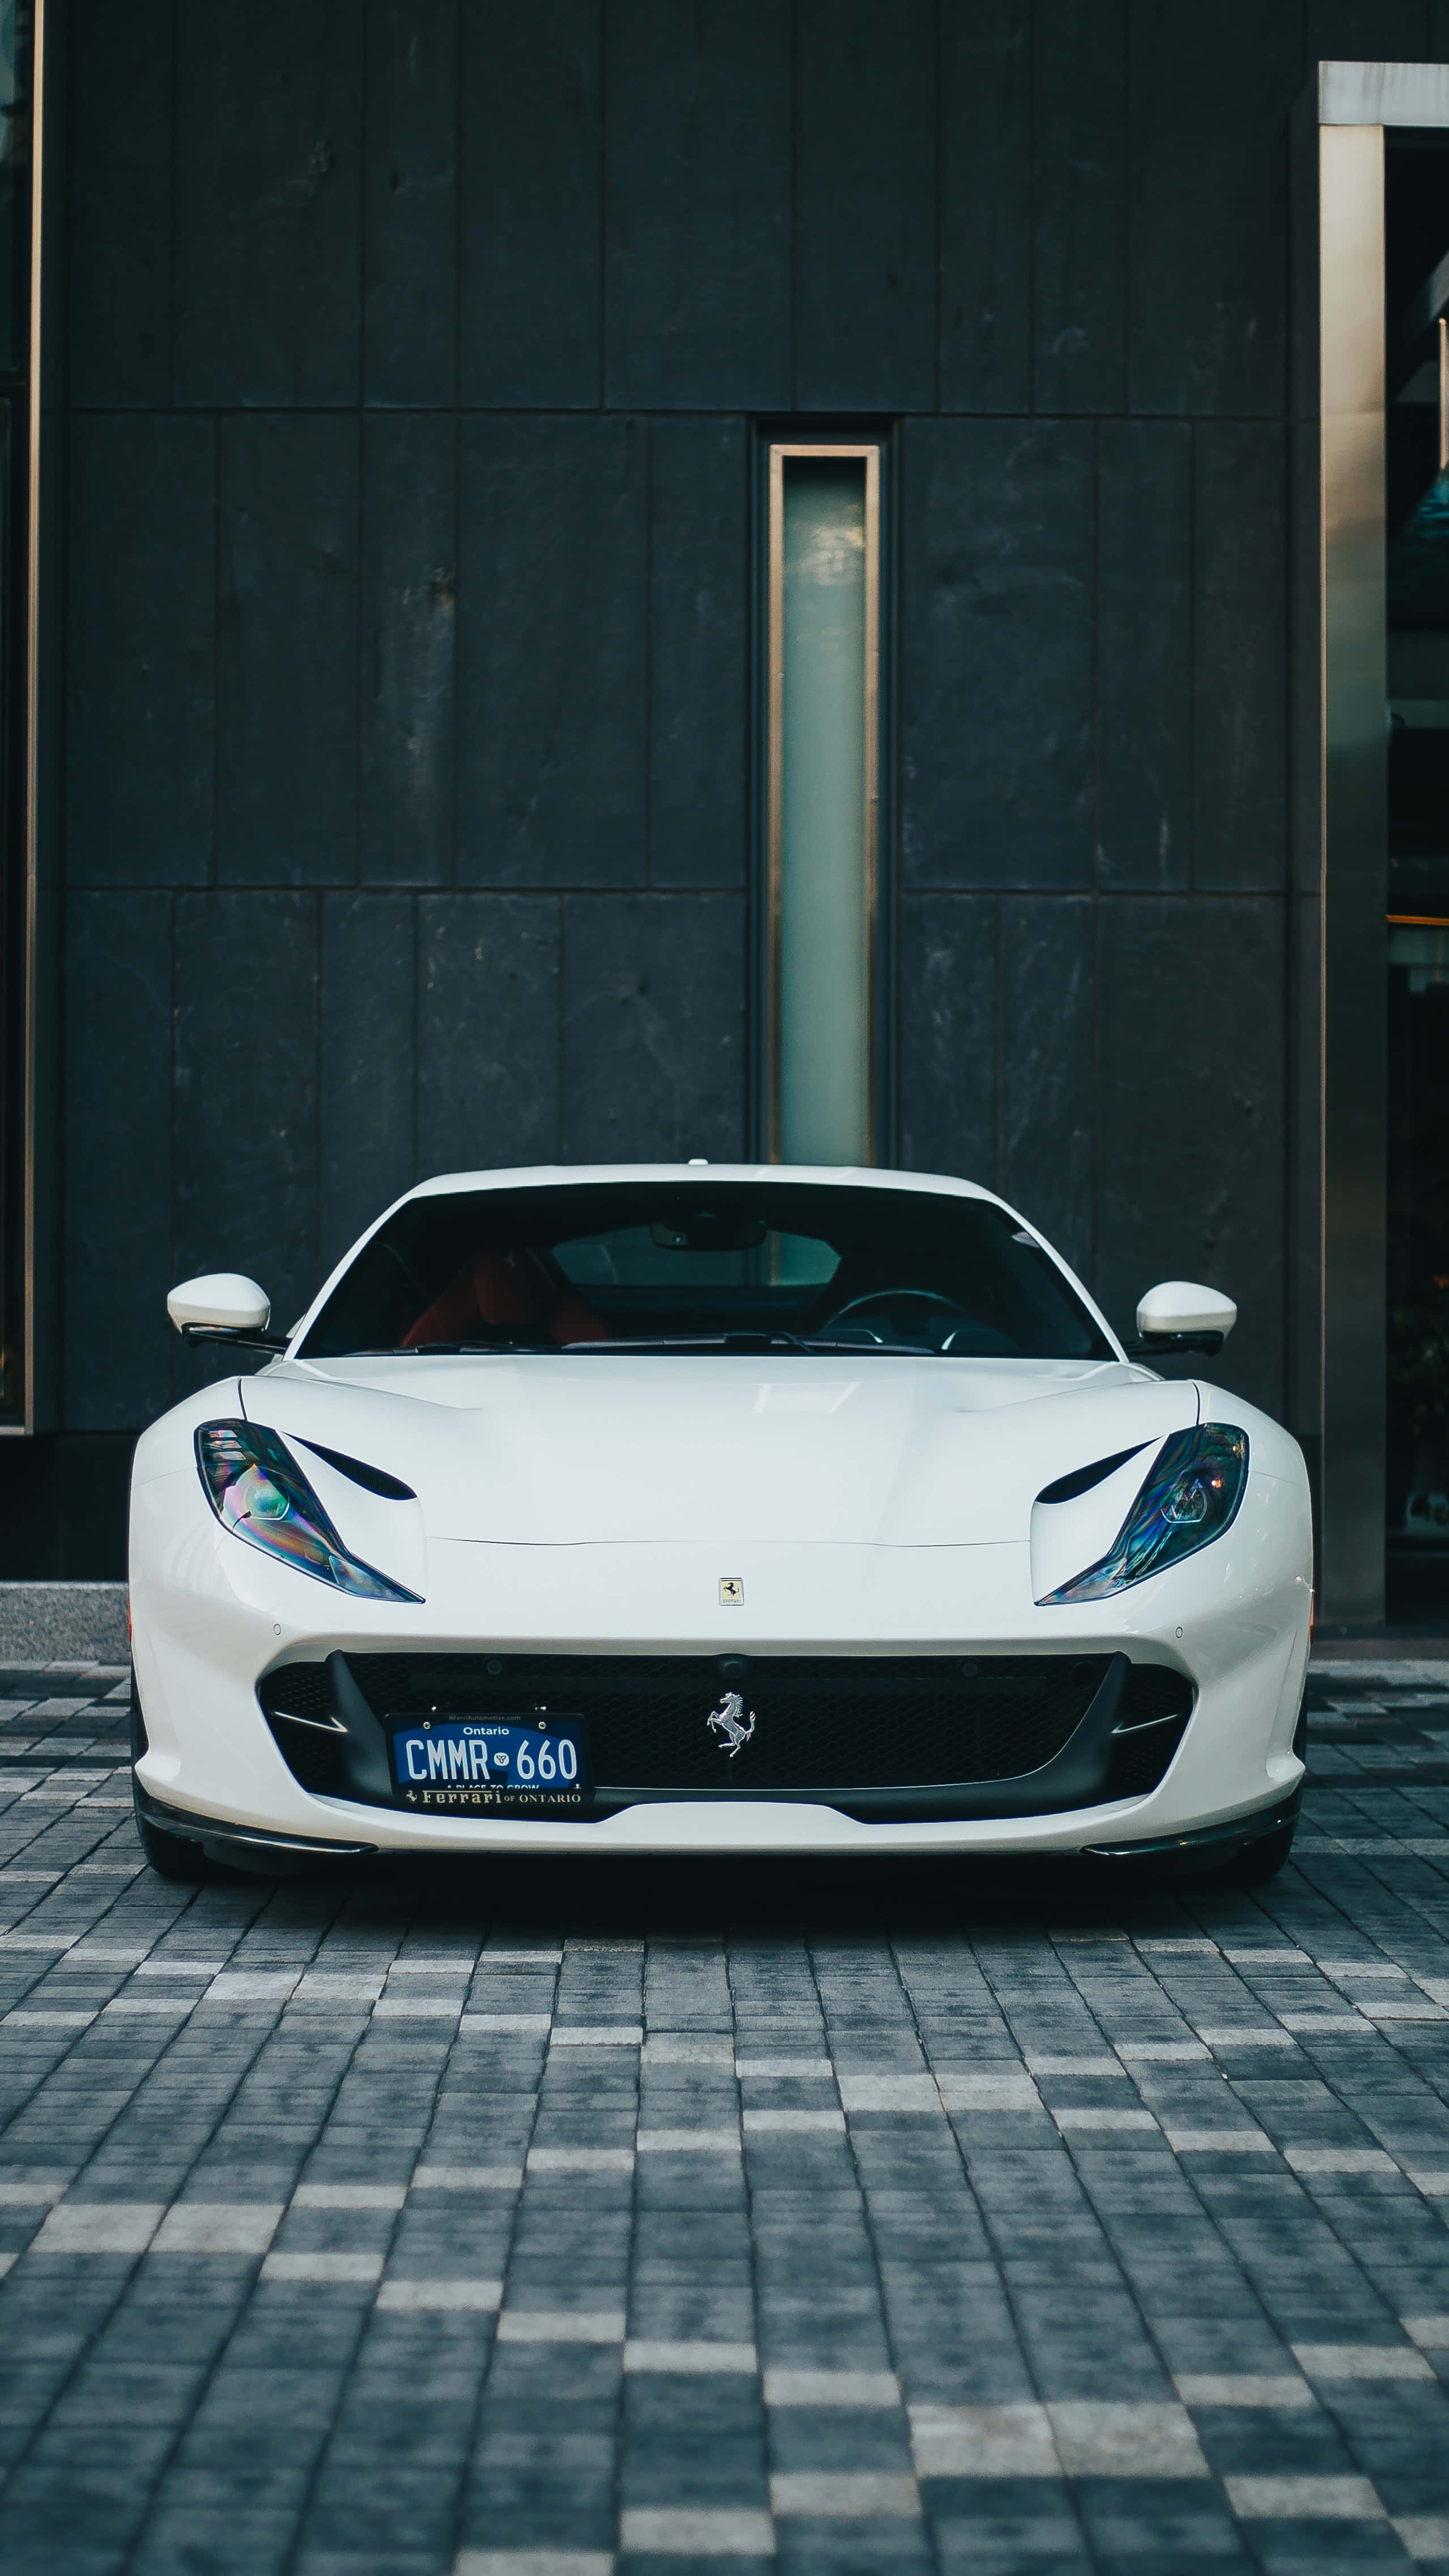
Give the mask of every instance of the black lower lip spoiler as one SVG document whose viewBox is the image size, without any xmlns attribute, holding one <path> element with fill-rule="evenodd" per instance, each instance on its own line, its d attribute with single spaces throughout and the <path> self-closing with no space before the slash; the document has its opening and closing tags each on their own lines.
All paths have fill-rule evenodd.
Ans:
<svg viewBox="0 0 1449 2576">
<path fill-rule="evenodd" d="M 1302 1804 L 1303 1786 L 1301 1782 L 1287 1797 L 1227 1822 L 1162 1837 L 1083 1847 L 1082 1856 L 1113 1860 L 1143 1857 L 1161 1857 L 1218 1847 L 1245 1846 L 1284 1828 L 1295 1820 Z"/>
<path fill-rule="evenodd" d="M 133 1782 L 137 1808 L 146 1821 L 166 1832 L 199 1844 L 223 1858 L 232 1853 L 283 1862 L 288 1860 L 353 1859 L 377 1856 L 379 1847 L 366 1843 L 294 1836 L 241 1825 L 175 1809 L 154 1798 L 137 1780 Z"/>
</svg>

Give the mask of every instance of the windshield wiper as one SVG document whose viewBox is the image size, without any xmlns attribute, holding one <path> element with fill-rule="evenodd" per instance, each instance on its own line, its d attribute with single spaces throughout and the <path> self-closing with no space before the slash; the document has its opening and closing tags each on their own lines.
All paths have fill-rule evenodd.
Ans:
<svg viewBox="0 0 1449 2576">
<path fill-rule="evenodd" d="M 602 1352 L 633 1354 L 675 1351 L 719 1352 L 764 1355 L 773 1350 L 853 1355 L 939 1356 L 926 1346 L 888 1344 L 884 1342 L 802 1335 L 784 1330 L 742 1330 L 713 1335 L 625 1337 L 560 1343 L 501 1337 L 486 1341 L 431 1341 L 420 1344 L 367 1346 L 338 1357 L 520 1354 L 551 1355 Z"/>
<path fill-rule="evenodd" d="M 663 1335 L 568 1343 L 559 1347 L 572 1352 L 648 1353 L 670 1351 L 724 1352 L 761 1355 L 781 1349 L 807 1353 L 843 1353 L 855 1355 L 894 1349 L 899 1356 L 902 1348 L 881 1343 L 802 1335 L 783 1330 L 762 1330 L 755 1332 L 744 1330 L 711 1335 Z"/>
<path fill-rule="evenodd" d="M 383 1348 L 379 1354 L 388 1356 L 423 1355 L 472 1355 L 556 1352 L 561 1346 L 551 1341 L 528 1341 L 501 1336 L 487 1341 L 434 1341 Z"/>
</svg>

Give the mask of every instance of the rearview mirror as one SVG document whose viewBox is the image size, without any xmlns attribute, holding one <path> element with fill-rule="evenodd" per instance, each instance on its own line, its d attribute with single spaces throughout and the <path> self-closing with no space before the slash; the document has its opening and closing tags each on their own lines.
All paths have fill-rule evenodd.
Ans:
<svg viewBox="0 0 1449 2576">
<path fill-rule="evenodd" d="M 270 1302 L 264 1291 L 251 1279 L 241 1274 L 220 1273 L 198 1276 L 173 1288 L 167 1299 L 168 1316 L 178 1331 L 184 1331 L 188 1325 L 233 1332 L 264 1331 L 270 1320 Z"/>
<path fill-rule="evenodd" d="M 1139 1339 L 1135 1355 L 1150 1356 L 1153 1350 L 1199 1351 L 1211 1355 L 1218 1350 L 1237 1322 L 1237 1305 L 1226 1296 L 1199 1283 L 1180 1281 L 1162 1282 L 1145 1293 L 1137 1306 L 1136 1321 Z"/>
</svg>

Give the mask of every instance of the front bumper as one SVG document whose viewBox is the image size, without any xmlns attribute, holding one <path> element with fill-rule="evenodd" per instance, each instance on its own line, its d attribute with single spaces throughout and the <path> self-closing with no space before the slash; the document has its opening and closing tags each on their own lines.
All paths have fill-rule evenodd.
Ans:
<svg viewBox="0 0 1449 2576">
<path fill-rule="evenodd" d="M 132 1611 L 138 1684 L 149 1740 L 137 1777 L 145 1796 L 197 1823 L 357 1850 L 627 1855 L 671 1852 L 1046 1853 L 1160 1844 L 1217 1828 L 1257 1830 L 1302 1782 L 1293 1738 L 1308 1650 L 1309 1574 L 1301 1498 L 1284 1482 L 1255 1475 L 1233 1530 L 1200 1555 L 1112 1600 L 1068 1609 L 1035 1607 L 1025 1544 L 964 1547 L 736 1546 L 725 1570 L 715 1546 L 520 1547 L 433 1541 L 425 1602 L 414 1606 L 349 1602 L 224 1533 L 201 1505 L 190 1466 L 139 1487 L 133 1497 Z M 1164 1778 L 1148 1795 L 1052 1813 L 874 1821 L 790 1797 L 714 1801 L 660 1796 L 588 1822 L 409 1812 L 305 1791 L 284 1762 L 257 1701 L 258 1683 L 284 1661 L 404 1650 L 461 1653 L 984 1655 L 1118 1655 L 1178 1667 L 1195 1687 L 1196 1709 Z M 746 1613 L 718 1604 L 721 1570 L 743 1577 Z"/>
<path fill-rule="evenodd" d="M 237 1866 L 276 1871 L 305 1868 L 309 1863 L 375 1859 L 397 1846 L 286 1835 L 203 1816 L 193 1811 L 168 1807 L 137 1785 L 137 1808 L 149 1823 L 182 1839 L 200 1843 L 212 1854 Z M 1153 1840 L 1081 1846 L 1080 1857 L 1113 1861 L 1162 1860 L 1199 1856 L 1211 1862 L 1294 1823 L 1301 1805 L 1302 1783 L 1288 1795 L 1235 1820 Z M 793 1840 L 786 1845 L 762 1842 L 749 1845 L 751 1850 L 786 1849 L 798 1855 L 802 1847 Z M 719 1846 L 683 1845 L 675 1838 L 659 1848 L 668 1852 Z M 833 1841 L 804 1847 L 812 1851 L 840 1849 Z M 872 1849 L 879 1851 L 879 1842 L 872 1836 Z"/>
</svg>

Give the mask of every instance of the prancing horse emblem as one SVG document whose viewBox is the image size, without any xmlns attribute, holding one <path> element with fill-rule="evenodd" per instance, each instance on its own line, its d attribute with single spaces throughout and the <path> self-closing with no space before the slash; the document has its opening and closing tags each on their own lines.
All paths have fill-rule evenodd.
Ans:
<svg viewBox="0 0 1449 2576">
<path fill-rule="evenodd" d="M 748 1724 L 743 1723 L 744 1706 L 741 1694 L 731 1691 L 726 1694 L 719 1708 L 710 1715 L 707 1722 L 710 1729 L 718 1731 L 727 1746 L 729 1758 L 733 1758 L 754 1733 L 756 1724 L 755 1712 L 749 1712 Z"/>
</svg>

